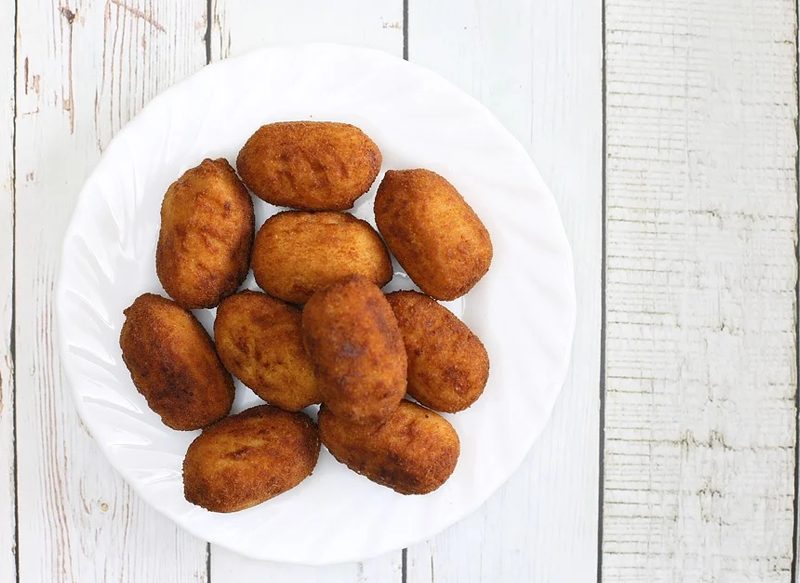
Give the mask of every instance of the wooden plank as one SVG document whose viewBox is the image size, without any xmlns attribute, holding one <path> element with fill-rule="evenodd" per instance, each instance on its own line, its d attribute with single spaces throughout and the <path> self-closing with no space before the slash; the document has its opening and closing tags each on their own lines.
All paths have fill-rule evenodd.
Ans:
<svg viewBox="0 0 800 583">
<path fill-rule="evenodd" d="M 794 526 L 794 556 L 793 563 L 794 571 L 792 580 L 796 582 L 800 576 L 800 447 L 800 410 L 797 406 L 800 401 L 800 384 L 795 376 L 795 380 L 798 392 L 795 403 L 796 410 L 795 421 L 795 478 L 794 505 L 795 509 Z M 797 70 L 795 76 L 797 96 L 800 100 L 800 27 L 795 27 L 795 43 Z M 798 278 L 795 301 L 795 315 L 796 337 L 800 342 L 800 317 L 797 310 L 800 303 L 800 278 Z M 800 160 L 797 166 L 797 204 L 800 205 Z M 798 355 L 796 369 L 800 366 L 800 344 L 796 348 Z M 800 11 L 794 17 L 800 22 Z M 798 4 L 796 9 L 800 9 Z M 800 263 L 797 268 L 800 269 Z"/>
<path fill-rule="evenodd" d="M 606 581 L 738 581 L 787 582 L 791 580 L 796 420 L 796 304 L 797 178 L 796 6 L 792 0 L 672 0 L 656 3 L 644 0 L 606 0 L 607 124 L 607 233 L 606 424 L 603 576 Z"/>
<path fill-rule="evenodd" d="M 111 136 L 155 94 L 205 63 L 204 34 L 206 18 L 206 1 L 178 2 L 147 0 L 70 0 L 66 1 L 28 0 L 18 3 L 16 182 L 16 258 L 17 426 L 19 525 L 19 572 L 21 581 L 119 581 L 200 582 L 206 580 L 206 544 L 188 535 L 140 501 L 110 467 L 78 419 L 69 390 L 62 379 L 54 333 L 54 288 L 63 232 L 82 183 Z"/>
<path fill-rule="evenodd" d="M 408 549 L 408 582 L 593 581 L 596 577 L 597 531 L 602 229 L 602 52 L 600 3 L 590 0 L 542 0 L 530 3 L 501 3 L 483 0 L 466 4 L 455 0 L 434 0 L 409 4 L 409 59 L 436 70 L 485 103 L 528 149 L 559 203 L 575 255 L 578 298 L 578 319 L 571 372 L 549 425 L 518 472 L 482 509 L 431 541 Z"/>
<path fill-rule="evenodd" d="M 391 583 L 400 583 L 402 579 L 402 569 L 399 552 L 356 563 L 348 563 L 319 567 L 258 561 L 243 557 L 216 545 L 211 546 L 211 573 L 210 582 L 215 583 L 225 583 L 232 580 L 238 583 Z"/>
<path fill-rule="evenodd" d="M 320 2 L 316 0 L 300 0 L 289 3 L 255 3 L 244 0 L 212 0 L 211 57 L 213 61 L 243 53 L 266 44 L 290 44 L 306 42 L 337 42 L 367 46 L 380 49 L 401 56 L 403 51 L 403 15 L 402 0 L 377 0 L 367 3 L 356 0 L 344 0 L 337 2 Z M 211 556 L 211 581 L 215 583 L 235 580 L 239 583 L 257 582 L 290 583 L 400 582 L 402 577 L 400 552 L 358 563 L 343 564 L 320 568 L 260 562 L 243 558 L 223 548 L 212 545 Z"/>
<path fill-rule="evenodd" d="M 14 224 L 14 93 L 15 47 L 15 5 L 11 2 L 0 3 L 0 38 L 8 39 L 0 53 L 0 581 L 12 583 L 16 581 L 16 534 L 15 460 L 14 443 L 14 357 L 13 336 Z"/>
<path fill-rule="evenodd" d="M 268 44 L 295 44 L 307 42 L 332 42 L 371 47 L 401 56 L 403 51 L 403 0 L 374 0 L 366 3 L 359 0 L 340 0 L 336 2 L 326 2 L 318 0 L 297 0 L 290 2 L 250 2 L 246 0 L 210 0 L 212 8 L 212 25 L 210 39 L 210 56 L 213 61 L 240 54 Z"/>
</svg>

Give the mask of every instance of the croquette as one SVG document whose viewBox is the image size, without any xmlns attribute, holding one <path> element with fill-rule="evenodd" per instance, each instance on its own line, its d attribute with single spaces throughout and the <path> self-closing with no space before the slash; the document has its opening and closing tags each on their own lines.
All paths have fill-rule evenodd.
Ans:
<svg viewBox="0 0 800 583">
<path fill-rule="evenodd" d="M 405 345 L 408 361 L 408 394 L 424 406 L 439 411 L 453 413 L 465 409 L 474 403 L 483 392 L 489 373 L 489 359 L 486 350 L 478 337 L 451 312 L 428 296 L 414 291 L 401 291 L 388 294 L 387 299 L 394 312 Z"/>
<path fill-rule="evenodd" d="M 123 360 L 129 370 L 135 387 L 145 398 L 151 409 L 158 414 L 166 425 L 176 430 L 192 430 L 204 427 L 226 416 L 230 411 L 234 396 L 233 380 L 218 358 L 211 339 L 202 326 L 191 313 L 169 299 L 149 293 L 140 296 L 124 312 L 126 319 L 119 334 Z"/>
<path fill-rule="evenodd" d="M 457 433 L 448 421 L 436 413 L 409 401 L 404 401 L 382 425 L 355 425 L 342 419 L 323 406 L 318 417 L 320 437 L 322 442 L 336 459 L 358 473 L 377 483 L 388 487 L 402 494 L 425 494 L 436 490 L 448 479 L 455 469 L 460 451 L 460 443 Z"/>
<path fill-rule="evenodd" d="M 296 486 L 312 473 L 318 459 L 320 444 L 317 428 L 309 417 L 302 413 L 291 413 L 270 405 L 261 405 L 227 418 L 206 429 L 189 446 L 183 465 L 184 494 L 187 501 L 214 512 L 233 512 L 254 506 L 272 498 Z"/>
<path fill-rule="evenodd" d="M 254 213 L 252 199 L 226 159 L 206 159 L 200 165 L 185 172 L 166 192 L 161 209 L 161 224 L 156 253 L 156 272 L 164 289 L 178 304 L 188 309 L 215 307 L 221 299 L 234 292 L 243 281 L 249 269 L 250 253 L 254 235 Z"/>
<path fill-rule="evenodd" d="M 362 130 L 350 124 L 331 122 L 294 121 L 273 123 L 262 126 L 247 141 L 237 157 L 237 169 L 244 182 L 258 197 L 271 204 L 305 210 L 343 210 L 351 208 L 358 197 L 367 192 L 380 171 L 382 157 L 379 148 Z"/>
<path fill-rule="evenodd" d="M 380 287 L 389 282 L 392 276 L 392 267 L 388 252 L 379 235 L 367 222 L 344 213 L 287 211 L 275 215 L 268 219 L 259 230 L 255 240 L 252 263 L 255 278 L 260 287 L 273 296 L 294 303 L 303 304 L 314 292 L 350 275 L 361 274 Z"/>
<path fill-rule="evenodd" d="M 220 359 L 227 369 L 260 397 L 272 404 L 289 411 L 297 411 L 319 401 L 316 378 L 311 361 L 303 345 L 300 310 L 291 305 L 262 293 L 251 291 L 242 291 L 226 298 L 218 307 L 214 327 L 215 342 Z"/>
<path fill-rule="evenodd" d="M 414 169 L 410 170 L 387 171 L 378 189 L 374 205 L 377 226 L 387 245 L 409 276 L 423 292 L 439 300 L 452 300 L 467 293 L 486 273 L 491 262 L 493 250 L 488 231 L 473 210 L 456 189 L 443 177 L 429 170 Z"/>
<path fill-rule="evenodd" d="M 398 406 L 406 391 L 407 360 L 402 338 L 390 306 L 384 296 L 374 284 L 362 276 L 352 276 L 316 293 L 304 307 L 302 318 L 304 342 L 315 366 L 322 401 L 339 416 L 354 423 L 379 423 L 385 420 Z"/>
</svg>

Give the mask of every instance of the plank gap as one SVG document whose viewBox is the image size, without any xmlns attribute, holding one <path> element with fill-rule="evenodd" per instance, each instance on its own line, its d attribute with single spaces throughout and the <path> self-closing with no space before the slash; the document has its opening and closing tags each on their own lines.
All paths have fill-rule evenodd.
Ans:
<svg viewBox="0 0 800 583">
<path fill-rule="evenodd" d="M 409 57 L 409 0 L 403 0 L 403 59 L 408 61 Z"/>
<path fill-rule="evenodd" d="M 211 583 L 212 578 L 211 571 L 211 544 L 208 542 L 206 542 L 206 583 Z"/>
<path fill-rule="evenodd" d="M 11 287 L 11 312 L 9 338 L 9 348 L 11 364 L 12 406 L 11 424 L 12 436 L 11 452 L 12 458 L 12 483 L 14 511 L 13 509 L 14 524 L 13 528 L 14 536 L 13 548 L 15 581 L 20 582 L 18 487 L 17 423 L 16 340 L 16 284 L 16 174 L 17 170 L 16 157 L 17 120 L 18 106 L 16 96 L 18 76 L 18 44 L 17 40 L 18 12 L 18 0 L 14 1 L 13 31 L 14 35 L 13 50 L 12 113 L 11 142 L 11 174 L 10 181 L 11 203 L 11 271 L 10 283 Z"/>
<path fill-rule="evenodd" d="M 800 428 L 798 428 L 798 412 L 800 412 L 800 392 L 798 384 L 798 376 L 800 369 L 800 322 L 798 318 L 798 301 L 800 301 L 800 277 L 796 272 L 794 313 L 795 337 L 795 392 L 794 396 L 795 418 L 795 474 L 794 479 L 792 555 L 790 575 L 791 583 L 796 583 L 797 579 L 798 539 L 798 495 L 800 495 L 800 474 L 798 468 L 798 460 L 800 460 Z M 798 54 L 798 22 L 800 18 L 800 1 L 795 1 L 795 98 L 800 101 L 800 58 Z M 795 138 L 796 142 L 795 157 L 795 191 L 797 208 L 800 209 L 800 128 L 796 115 L 795 120 Z M 795 258 L 797 269 L 800 269 L 800 248 L 795 240 Z M 800 212 L 795 215 L 796 225 L 796 232 L 800 234 Z"/>
<path fill-rule="evenodd" d="M 602 131 L 601 144 L 601 245 L 602 249 L 601 254 L 600 319 L 600 352 L 599 397 L 600 401 L 598 441 L 599 445 L 597 531 L 597 583 L 602 583 L 604 502 L 605 470 L 605 417 L 606 383 L 606 329 L 607 315 L 606 292 L 607 248 L 607 179 L 607 80 L 606 57 L 606 0 L 601 3 L 600 25 L 601 24 L 601 124 Z"/>
<path fill-rule="evenodd" d="M 206 29 L 204 38 L 205 46 L 206 63 L 207 65 L 211 63 L 212 50 L 211 43 L 212 22 L 213 12 L 213 0 L 206 0 Z"/>
</svg>

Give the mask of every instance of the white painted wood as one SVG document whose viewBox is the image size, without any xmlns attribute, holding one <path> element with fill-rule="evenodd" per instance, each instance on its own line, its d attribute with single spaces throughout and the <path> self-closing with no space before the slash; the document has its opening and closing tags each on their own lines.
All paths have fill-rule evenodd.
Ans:
<svg viewBox="0 0 800 583">
<path fill-rule="evenodd" d="M 10 2 L 2 2 L 0 6 L 0 581 L 11 583 L 16 582 L 15 547 L 15 492 L 13 428 L 14 422 L 14 364 L 12 341 L 13 311 L 13 283 L 14 181 L 13 145 L 14 135 L 14 35 L 15 5 Z"/>
<path fill-rule="evenodd" d="M 399 552 L 393 553 L 358 563 L 348 563 L 318 567 L 258 561 L 243 557 L 216 545 L 212 545 L 211 558 L 211 583 L 235 582 L 240 583 L 400 583 L 402 579 L 402 568 Z"/>
<path fill-rule="evenodd" d="M 788 0 L 667 0 L 606 0 L 608 103 L 606 450 L 603 575 L 606 581 L 790 581 L 791 573 L 795 455 L 795 282 L 797 111 L 795 5 Z M 112 471 L 78 421 L 60 373 L 54 340 L 52 295 L 62 233 L 80 185 L 109 139 L 151 96 L 205 62 L 206 2 L 155 0 L 19 1 L 17 75 L 16 180 L 13 173 L 14 2 L 0 4 L 0 81 L 0 582 L 15 581 L 13 464 L 12 259 L 16 186 L 16 325 L 18 406 L 20 581 L 206 581 L 205 546 L 147 508 Z M 518 473 L 483 509 L 438 537 L 408 550 L 408 582 L 593 581 L 596 559 L 601 232 L 601 28 L 599 0 L 541 0 L 517 3 L 410 1 L 410 58 L 447 76 L 488 105 L 528 148 L 559 200 L 576 257 L 580 313 L 571 374 L 548 428 Z M 402 53 L 402 0 L 270 3 L 214 0 L 210 50 L 214 60 L 268 43 L 326 40 L 369 45 Z M 212 582 L 399 582 L 402 577 L 399 552 L 362 563 L 319 569 L 254 562 L 215 547 L 212 553 Z"/>
<path fill-rule="evenodd" d="M 269 44 L 294 44 L 308 42 L 332 42 L 372 47 L 401 56 L 403 51 L 403 0 L 339 0 L 335 2 L 320 0 L 294 0 L 290 2 L 254 2 L 247 0 L 212 0 L 211 59 L 215 60 L 239 54 Z"/>
<path fill-rule="evenodd" d="M 18 1 L 16 183 L 16 306 L 19 539 L 19 570 L 21 582 L 111 581 L 204 582 L 206 578 L 206 546 L 143 504 L 113 471 L 85 429 L 80 424 L 70 394 L 61 376 L 55 336 L 53 294 L 63 232 L 83 181 L 111 136 L 152 96 L 205 63 L 206 1 L 178 2 L 137 0 L 27 1 Z"/>
<path fill-rule="evenodd" d="M 212 0 L 211 58 L 215 61 L 228 56 L 233 56 L 264 45 L 321 41 L 336 42 L 374 47 L 401 56 L 403 51 L 402 23 L 403 19 L 402 0 L 390 0 L 322 2 L 318 0 L 301 0 L 290 2 L 251 2 L 247 0 Z M 402 578 L 401 552 L 397 552 L 360 563 L 352 563 L 319 568 L 262 562 L 247 559 L 212 544 L 211 559 L 211 582 L 218 583 L 235 580 L 239 583 L 263 582 L 278 583 L 399 583 Z"/>
<path fill-rule="evenodd" d="M 454 0 L 430 0 L 409 3 L 409 59 L 439 72 L 485 103 L 528 149 L 558 200 L 575 255 L 578 300 L 578 322 L 570 374 L 550 423 L 519 471 L 482 509 L 439 536 L 408 551 L 408 582 L 583 582 L 596 579 L 598 483 L 602 222 L 602 76 L 601 5 L 596 0 L 539 0 L 535 2 L 500 3 L 487 0 L 465 3 Z"/>
<path fill-rule="evenodd" d="M 606 428 L 603 578 L 607 581 L 634 582 L 671 581 L 713 582 L 724 581 L 785 582 L 791 581 L 796 413 L 796 198 L 797 114 L 795 2 L 790 0 L 668 0 L 606 0 L 607 117 L 607 227 Z"/>
<path fill-rule="evenodd" d="M 795 424 L 796 437 L 795 446 L 795 479 L 794 502 L 795 507 L 794 532 L 794 564 L 793 581 L 798 581 L 800 577 L 800 562 L 798 558 L 800 554 L 800 509 L 799 502 L 800 491 L 797 486 L 800 482 L 800 451 L 797 447 L 800 437 L 797 433 L 800 429 L 800 410 L 797 406 L 798 401 L 796 399 Z M 795 56 L 798 66 L 797 70 L 800 74 L 800 27 L 795 27 Z M 798 326 L 797 330 L 800 331 L 800 324 L 798 324 L 798 306 L 800 306 L 800 281 L 796 289 L 794 316 L 795 321 Z M 798 371 L 795 370 L 795 392 L 800 391 L 800 383 L 798 383 Z M 797 98 L 800 100 L 800 75 L 796 75 L 797 88 Z M 800 345 L 796 345 L 795 349 L 798 355 L 797 363 L 800 363 Z M 800 12 L 795 12 L 796 25 L 800 20 Z M 797 200 L 800 204 L 800 183 L 797 187 L 798 196 Z M 798 166 L 798 179 L 800 179 L 800 160 Z M 800 3 L 795 9 L 800 11 Z M 799 263 L 796 269 L 800 269 Z M 799 393 L 795 398 L 800 397 Z"/>
</svg>

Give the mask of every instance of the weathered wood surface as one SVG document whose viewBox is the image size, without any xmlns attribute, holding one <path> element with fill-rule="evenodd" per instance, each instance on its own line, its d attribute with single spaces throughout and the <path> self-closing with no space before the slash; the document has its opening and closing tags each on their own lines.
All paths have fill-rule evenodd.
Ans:
<svg viewBox="0 0 800 583">
<path fill-rule="evenodd" d="M 14 117 L 15 69 L 14 40 L 15 7 L 12 2 L 0 3 L 0 38 L 4 41 L 0 47 L 0 581 L 12 583 L 16 580 L 16 515 L 14 437 L 14 359 L 13 348 L 14 218 Z"/>
<path fill-rule="evenodd" d="M 594 581 L 597 577 L 598 497 L 603 496 L 601 575 L 608 581 L 791 581 L 795 524 L 796 427 L 797 43 L 795 3 L 785 0 L 667 0 L 542 0 L 511 3 L 402 0 L 270 3 L 224 0 L 172 2 L 161 0 L 19 1 L 0 3 L 0 266 L 0 582 L 55 581 L 312 581 L 329 583 L 384 582 Z M 79 422 L 60 373 L 53 327 L 53 288 L 64 227 L 81 184 L 114 133 L 156 93 L 205 64 L 267 43 L 329 41 L 374 46 L 432 68 L 483 101 L 530 151 L 558 200 L 575 253 L 579 316 L 571 374 L 547 429 L 517 474 L 480 511 L 430 541 L 370 561 L 319 569 L 254 562 L 198 541 L 148 509 L 113 472 Z M 604 177 L 606 182 L 605 356 L 601 352 Z M 600 380 L 606 381 L 604 475 L 599 476 Z M 602 174 L 604 136 L 608 158 Z M 603 109 L 603 47 L 606 69 Z"/>
<path fill-rule="evenodd" d="M 206 581 L 206 544 L 188 535 L 139 500 L 112 469 L 78 419 L 70 393 L 61 375 L 55 336 L 53 295 L 63 232 L 82 183 L 112 135 L 154 95 L 205 64 L 206 2 L 166 2 L 127 0 L 53 2 L 44 0 L 17 2 L 16 221 L 16 347 L 19 580 L 23 582 Z"/>
<path fill-rule="evenodd" d="M 796 410 L 796 319 L 797 155 L 796 4 L 785 0 L 673 0 L 655 3 L 642 0 L 607 0 L 606 7 L 607 119 L 607 222 L 605 482 L 602 579 L 625 582 L 678 581 L 709 582 L 724 581 L 788 582 L 792 580 Z"/>
</svg>

